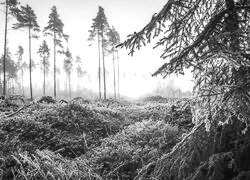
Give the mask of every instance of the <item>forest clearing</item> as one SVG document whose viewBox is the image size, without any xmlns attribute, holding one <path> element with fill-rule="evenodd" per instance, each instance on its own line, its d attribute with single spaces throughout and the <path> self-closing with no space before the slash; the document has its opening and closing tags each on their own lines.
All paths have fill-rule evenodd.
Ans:
<svg viewBox="0 0 250 180">
<path fill-rule="evenodd" d="M 43 6 L 33 0 L 24 5 L 25 0 L 6 0 L 0 4 L 4 7 L 3 52 L 0 63 L 0 180 L 152 180 L 250 180 L 250 4 L 250 0 L 160 0 L 152 2 L 151 0 L 129 0 L 125 1 L 105 0 L 112 24 L 108 20 L 103 6 L 97 5 L 96 0 L 86 1 L 76 0 L 74 4 L 64 0 L 57 1 L 62 17 L 60 15 L 56 5 L 52 5 L 50 0 L 45 0 Z M 193 91 L 184 87 L 190 85 L 185 79 L 176 85 L 179 76 L 186 77 L 192 74 Z M 162 51 L 159 59 L 145 46 L 150 43 L 154 44 L 153 48 Z M 153 8 L 161 8 L 146 21 L 142 18 Z M 85 18 L 82 27 L 79 22 L 84 20 L 72 21 L 73 17 Z M 39 22 L 35 12 L 29 3 L 41 14 Z M 123 35 L 132 28 L 138 31 L 128 35 Z M 155 66 L 158 68 L 151 74 L 147 71 Z M 51 8 L 45 19 L 44 10 L 49 8 Z M 166 79 L 153 81 L 156 76 Z M 64 25 L 62 18 L 67 20 L 68 26 Z M 142 21 L 142 25 L 136 20 L 137 16 Z M 34 43 L 34 39 L 39 40 L 39 45 Z M 39 64 L 41 72 L 35 70 Z M 13 47 L 17 50 L 14 58 Z M 132 64 L 128 57 L 134 58 Z M 78 13 L 87 13 L 80 17 Z M 43 28 L 38 25 L 46 23 Z M 165 61 L 159 64 L 160 59 Z M 85 41 L 80 41 L 83 36 Z M 125 56 L 123 50 L 127 51 Z"/>
</svg>

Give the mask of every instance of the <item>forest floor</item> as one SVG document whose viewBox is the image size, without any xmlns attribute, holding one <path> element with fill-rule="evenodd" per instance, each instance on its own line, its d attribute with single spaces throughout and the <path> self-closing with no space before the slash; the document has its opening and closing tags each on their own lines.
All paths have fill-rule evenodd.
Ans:
<svg viewBox="0 0 250 180">
<path fill-rule="evenodd" d="M 0 178 L 5 180 L 12 179 L 24 180 L 31 179 L 85 179 L 89 180 L 100 179 L 150 179 L 154 176 L 160 179 L 182 179 L 182 175 L 189 178 L 191 172 L 193 179 L 204 179 L 211 167 L 201 163 L 205 161 L 212 154 L 209 154 L 205 160 L 188 159 L 199 156 L 202 150 L 197 150 L 191 146 L 192 150 L 185 149 L 189 157 L 180 161 L 168 159 L 172 155 L 181 152 L 185 144 L 184 141 L 191 141 L 195 136 L 191 137 L 189 134 L 198 129 L 192 122 L 192 113 L 191 108 L 193 103 L 192 99 L 171 99 L 160 97 L 149 97 L 135 101 L 118 100 L 92 101 L 81 98 L 76 98 L 68 102 L 63 100 L 56 101 L 49 97 L 44 97 L 35 102 L 29 102 L 19 97 L 7 99 L 0 101 Z M 173 165 L 169 168 L 175 173 L 171 174 L 165 174 L 164 168 L 168 168 L 168 165 L 160 165 L 167 159 Z M 202 168 L 208 170 L 205 174 L 200 171 L 190 170 L 185 167 L 187 162 L 193 163 L 190 167 Z M 177 172 L 178 176 L 176 176 L 175 168 L 178 163 L 183 167 L 182 171 Z M 225 151 L 224 157 L 228 158 L 234 155 Z M 228 163 L 235 168 L 231 157 Z M 214 177 L 219 175 L 213 172 L 209 177 Z M 203 142 L 209 143 L 208 137 Z M 215 159 L 219 159 L 223 156 L 213 157 Z M 198 131 L 204 133 L 205 130 Z M 185 147 L 189 147 L 187 143 Z M 189 170 L 189 174 L 185 173 Z"/>
</svg>

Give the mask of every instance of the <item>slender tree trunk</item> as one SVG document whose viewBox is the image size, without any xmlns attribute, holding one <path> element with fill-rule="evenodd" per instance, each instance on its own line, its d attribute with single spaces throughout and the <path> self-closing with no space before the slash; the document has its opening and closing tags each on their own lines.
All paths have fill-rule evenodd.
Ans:
<svg viewBox="0 0 250 180">
<path fill-rule="evenodd" d="M 12 77 L 12 94 L 15 94 L 15 88 L 14 79 Z"/>
<path fill-rule="evenodd" d="M 119 63 L 118 50 L 117 53 L 117 64 L 118 68 L 117 66 L 118 71 L 117 69 L 118 73 L 118 78 L 117 82 L 118 92 L 118 98 L 120 98 L 120 69 L 119 65 L 120 67 Z"/>
<path fill-rule="evenodd" d="M 116 77 L 115 64 L 115 57 L 114 50 L 112 54 L 113 54 L 113 65 L 114 79 L 114 97 L 116 100 Z M 113 46 L 113 48 L 114 48 L 114 47 Z"/>
<path fill-rule="evenodd" d="M 24 97 L 24 85 L 23 78 L 24 74 L 23 67 L 21 71 L 22 73 L 22 94 Z"/>
<path fill-rule="evenodd" d="M 56 34 L 54 31 L 54 98 L 56 98 Z"/>
<path fill-rule="evenodd" d="M 2 94 L 2 85 L 1 72 L 0 75 L 0 91 Z"/>
<path fill-rule="evenodd" d="M 30 80 L 30 99 L 33 100 L 32 84 L 32 65 L 31 50 L 31 29 L 29 26 L 29 66 Z"/>
<path fill-rule="evenodd" d="M 68 91 L 68 75 L 66 73 L 65 85 L 65 89 L 66 93 L 65 93 L 67 97 Z"/>
<path fill-rule="evenodd" d="M 45 56 L 43 59 L 43 63 L 44 67 L 43 66 L 44 70 L 43 68 L 44 72 L 44 77 L 43 90 L 43 96 L 45 96 L 45 84 L 46 80 L 45 82 L 46 69 L 45 68 L 46 68 L 45 61 Z"/>
<path fill-rule="evenodd" d="M 71 74 L 70 71 L 68 75 L 69 81 L 69 96 L 71 100 Z"/>
<path fill-rule="evenodd" d="M 7 45 L 7 33 L 8 17 L 8 5 L 7 0 L 5 2 L 5 31 L 4 46 L 4 50 L 3 65 L 3 77 L 4 75 L 3 80 L 3 95 L 5 99 L 6 93 L 6 61 Z"/>
<path fill-rule="evenodd" d="M 103 76 L 104 90 L 104 100 L 106 100 L 106 78 L 105 65 L 104 50 L 104 43 L 103 34 L 103 30 L 102 32 L 102 37 L 101 35 L 102 43 L 102 53 L 103 67 Z"/>
<path fill-rule="evenodd" d="M 84 84 L 82 83 L 84 83 L 83 79 L 83 75 L 80 75 L 80 81 L 82 90 L 84 88 Z"/>
<path fill-rule="evenodd" d="M 81 92 L 80 91 L 80 75 L 81 74 L 77 73 L 77 93 Z"/>
<path fill-rule="evenodd" d="M 99 99 L 101 99 L 101 62 L 100 47 L 100 38 L 98 33 L 98 51 L 99 59 L 98 63 L 99 63 L 98 69 L 98 73 L 99 87 Z"/>
</svg>

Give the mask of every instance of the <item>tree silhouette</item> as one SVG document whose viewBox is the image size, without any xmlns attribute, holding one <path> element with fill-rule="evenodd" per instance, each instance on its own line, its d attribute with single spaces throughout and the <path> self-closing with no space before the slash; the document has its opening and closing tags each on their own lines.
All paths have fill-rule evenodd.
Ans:
<svg viewBox="0 0 250 180">
<path fill-rule="evenodd" d="M 76 56 L 76 68 L 78 81 L 77 84 L 78 82 L 77 88 L 79 92 L 80 88 L 80 81 L 84 75 L 85 73 L 85 71 L 83 71 L 82 64 L 82 59 L 78 56 Z"/>
<path fill-rule="evenodd" d="M 96 36 L 97 38 L 98 47 L 99 61 L 98 71 L 99 85 L 99 97 L 101 100 L 101 55 L 102 53 L 103 67 L 103 77 L 104 95 L 104 99 L 106 99 L 106 83 L 105 64 L 105 52 L 107 51 L 108 41 L 108 37 L 107 35 L 109 30 L 109 26 L 106 15 L 105 16 L 104 9 L 100 6 L 99 5 L 97 16 L 93 19 L 93 23 L 91 27 L 93 29 L 89 30 L 89 34 L 90 33 L 88 40 L 91 41 L 95 40 Z"/>
<path fill-rule="evenodd" d="M 110 50 L 112 54 L 113 58 L 113 66 L 114 78 L 113 82 L 114 80 L 114 97 L 116 100 L 116 74 L 115 65 L 115 61 L 116 59 L 118 64 L 119 63 L 118 60 L 117 56 L 114 55 L 117 53 L 118 53 L 118 51 L 115 47 L 120 43 L 120 38 L 119 34 L 113 26 L 109 31 L 108 35 L 109 37 L 109 41 L 111 48 L 111 50 Z M 119 87 L 118 88 L 119 90 Z M 119 98 L 119 95 L 118 96 Z"/>
<path fill-rule="evenodd" d="M 5 21 L 4 38 L 4 47 L 3 64 L 3 77 L 4 75 L 3 84 L 3 95 L 5 98 L 6 94 L 6 64 L 7 48 L 7 40 L 8 24 L 8 18 L 9 14 L 13 14 L 15 12 L 16 8 L 15 8 L 17 4 L 17 0 L 5 0 Z"/>
<path fill-rule="evenodd" d="M 32 8 L 28 5 L 25 6 L 21 6 L 15 14 L 17 21 L 18 22 L 13 25 L 13 29 L 19 29 L 23 28 L 28 29 L 29 43 L 29 64 L 30 82 L 30 96 L 31 100 L 33 100 L 32 83 L 32 65 L 31 48 L 31 38 L 37 38 L 37 36 L 36 34 L 32 34 L 32 30 L 34 32 L 38 32 L 40 31 L 39 26 L 37 22 L 37 18 L 35 13 Z"/>
<path fill-rule="evenodd" d="M 17 55 L 18 61 L 17 66 L 19 71 L 20 69 L 21 73 L 21 91 L 23 96 L 24 94 L 24 84 L 23 79 L 24 75 L 24 71 L 26 67 L 25 68 L 25 64 L 27 65 L 24 61 L 23 63 L 23 58 L 24 50 L 22 46 L 20 45 L 19 44 L 18 49 L 16 55 Z"/>
<path fill-rule="evenodd" d="M 62 39 L 68 41 L 69 36 L 65 34 L 64 35 L 63 29 L 64 25 L 58 14 L 56 6 L 54 6 L 51 8 L 51 12 L 49 15 L 49 19 L 48 24 L 44 29 L 43 31 L 45 34 L 53 37 L 54 49 L 53 48 L 54 52 L 54 96 L 56 99 L 56 68 L 57 70 L 56 63 L 56 54 L 57 52 L 62 53 L 63 51 Z M 58 47 L 61 49 L 57 51 L 56 51 L 56 47 Z"/>
<path fill-rule="evenodd" d="M 68 48 L 67 49 L 65 53 L 65 57 L 66 57 L 64 60 L 64 69 L 66 74 L 68 78 L 68 82 L 69 94 L 70 99 L 71 97 L 71 73 L 73 68 L 73 64 L 72 62 L 73 60 L 72 55 Z"/>
<path fill-rule="evenodd" d="M 9 83 L 6 83 L 6 88 L 7 86 L 9 84 L 10 87 L 10 81 L 11 79 L 12 81 L 16 79 L 17 77 L 18 66 L 17 65 L 14 61 L 12 56 L 8 48 L 6 50 L 6 65 L 5 63 L 6 69 L 5 67 L 6 78 Z M 3 67 L 4 65 L 4 54 L 0 59 L 0 73 L 4 73 Z M 13 90 L 14 92 L 14 88 L 13 86 Z"/>
<path fill-rule="evenodd" d="M 42 59 L 41 60 L 41 68 L 43 72 L 44 77 L 43 90 L 43 95 L 45 95 L 45 90 L 46 82 L 45 77 L 46 79 L 46 74 L 48 74 L 49 70 L 50 63 L 49 62 L 50 50 L 45 40 L 44 40 L 42 45 L 40 47 L 38 51 L 38 53 Z"/>
</svg>

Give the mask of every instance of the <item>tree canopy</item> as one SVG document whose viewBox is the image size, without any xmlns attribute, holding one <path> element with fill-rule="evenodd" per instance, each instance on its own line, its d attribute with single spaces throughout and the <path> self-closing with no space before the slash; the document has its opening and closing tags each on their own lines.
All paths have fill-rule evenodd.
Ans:
<svg viewBox="0 0 250 180">
<path fill-rule="evenodd" d="M 39 32 L 40 30 L 39 26 L 37 22 L 37 17 L 33 9 L 27 4 L 26 6 L 22 6 L 16 11 L 15 16 L 18 22 L 13 25 L 13 29 L 27 28 L 31 28 L 34 31 Z M 36 37 L 35 35 L 34 37 Z"/>
<path fill-rule="evenodd" d="M 43 32 L 47 35 L 53 36 L 55 39 L 55 44 L 60 47 L 63 48 L 61 39 L 63 38 L 67 41 L 69 37 L 68 35 L 64 33 L 63 28 L 64 28 L 64 24 L 60 18 L 59 14 L 58 14 L 56 6 L 53 6 L 51 9 L 51 13 L 49 14 L 49 18 L 48 25 L 44 28 Z"/>
<path fill-rule="evenodd" d="M 89 30 L 89 36 L 88 40 L 90 41 L 94 41 L 97 37 L 98 48 L 99 60 L 98 72 L 99 84 L 99 98 L 101 98 L 101 67 L 100 69 L 101 63 L 101 54 L 102 52 L 103 70 L 103 78 L 104 94 L 103 96 L 105 100 L 106 98 L 106 75 L 105 60 L 105 56 L 108 52 L 109 41 L 109 37 L 108 35 L 110 28 L 108 23 L 107 18 L 104 12 L 104 9 L 100 6 L 99 5 L 97 16 L 93 19 L 93 23 L 91 27 L 91 30 Z"/>
<path fill-rule="evenodd" d="M 23 61 L 22 63 L 23 59 L 24 49 L 23 48 L 20 44 L 18 47 L 18 49 L 16 54 L 18 57 L 18 68 L 21 69 L 22 69 L 22 65 Z"/>
<path fill-rule="evenodd" d="M 73 61 L 72 55 L 68 48 L 67 49 L 65 53 L 65 57 L 66 57 L 64 60 L 64 69 L 67 74 L 71 73 L 73 66 L 72 60 Z"/>
<path fill-rule="evenodd" d="M 53 48 L 54 54 L 54 97 L 56 97 L 56 90 L 57 92 L 56 83 L 56 68 L 57 70 L 56 63 L 56 54 L 57 52 L 62 53 L 64 53 L 62 41 L 62 39 L 68 41 L 69 36 L 64 33 L 63 30 L 64 24 L 60 18 L 58 13 L 57 10 L 56 6 L 54 6 L 51 8 L 51 12 L 49 15 L 49 19 L 48 24 L 44 29 L 43 31 L 45 35 L 48 35 L 53 37 L 54 49 Z M 58 46 L 60 47 L 60 50 L 56 50 L 57 45 Z"/>
<path fill-rule="evenodd" d="M 98 8 L 98 12 L 96 17 L 93 19 L 93 23 L 91 27 L 91 30 L 89 30 L 90 35 L 89 36 L 88 40 L 91 41 L 95 40 L 95 39 L 97 36 L 98 35 L 102 36 L 103 35 L 108 32 L 109 28 L 109 26 L 106 15 L 105 16 L 104 10 L 100 5 Z"/>
<path fill-rule="evenodd" d="M 41 68 L 46 72 L 50 71 L 49 70 L 50 63 L 49 62 L 50 50 L 45 40 L 44 40 L 42 44 L 43 45 L 40 45 L 38 52 L 39 56 L 40 54 L 41 60 Z"/>
<path fill-rule="evenodd" d="M 17 73 L 18 67 L 16 63 L 15 63 L 11 54 L 8 48 L 7 47 L 6 60 L 6 69 L 7 79 L 15 79 L 17 77 Z M 3 70 L 3 62 L 4 58 L 3 55 L 0 59 L 0 73 L 3 73 L 2 68 Z"/>
<path fill-rule="evenodd" d="M 250 97 L 249 93 L 250 85 L 249 79 L 250 65 L 249 43 L 250 17 L 250 1 L 246 0 L 188 0 L 184 1 L 180 0 L 169 0 L 159 12 L 153 15 L 151 21 L 140 31 L 128 36 L 128 39 L 118 46 L 130 49 L 129 54 L 133 55 L 136 49 L 140 49 L 144 45 L 151 42 L 154 38 L 159 39 L 155 47 L 164 46 L 165 49 L 161 56 L 168 61 L 159 68 L 152 76 L 161 74 L 165 77 L 174 73 L 183 74 L 185 68 L 191 68 L 194 75 L 196 91 L 198 96 L 203 97 L 210 103 L 211 98 L 222 100 L 216 102 L 235 102 L 226 104 L 237 114 L 243 114 L 246 122 L 249 116 L 245 113 L 250 111 L 245 108 L 249 107 Z"/>
<path fill-rule="evenodd" d="M 115 29 L 113 25 L 112 28 L 110 28 L 108 32 L 110 47 L 111 45 L 111 51 L 115 51 L 118 49 L 114 48 L 119 44 L 120 44 L 120 36 L 116 29 Z"/>
</svg>

